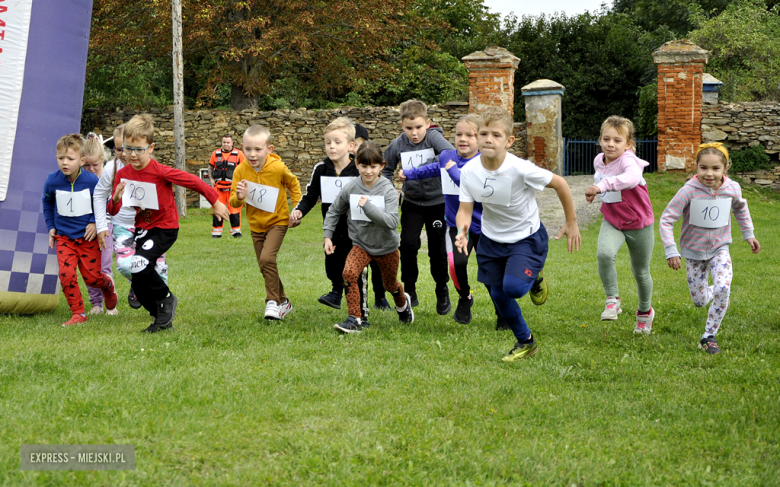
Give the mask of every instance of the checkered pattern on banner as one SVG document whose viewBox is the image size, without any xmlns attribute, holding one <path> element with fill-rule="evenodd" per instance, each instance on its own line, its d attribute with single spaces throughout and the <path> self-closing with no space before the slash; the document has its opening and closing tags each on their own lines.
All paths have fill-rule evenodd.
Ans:
<svg viewBox="0 0 780 487">
<path fill-rule="evenodd" d="M 58 275 L 58 265 L 55 250 L 48 248 L 48 233 L 42 208 L 42 193 L 9 188 L 6 200 L 0 203 L 0 291 L 17 292 L 33 294 L 58 294 L 60 290 Z"/>
</svg>

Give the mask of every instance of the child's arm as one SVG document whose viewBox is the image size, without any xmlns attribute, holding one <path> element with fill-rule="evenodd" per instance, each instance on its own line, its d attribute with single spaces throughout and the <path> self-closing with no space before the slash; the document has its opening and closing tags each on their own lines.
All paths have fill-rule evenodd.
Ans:
<svg viewBox="0 0 780 487">
<path fill-rule="evenodd" d="M 391 185 L 384 194 L 385 206 L 384 212 L 378 208 L 366 197 L 361 198 L 359 203 L 368 218 L 379 227 L 387 229 L 395 229 L 398 225 L 398 198 L 395 188 Z"/>
<path fill-rule="evenodd" d="M 392 181 L 397 166 L 400 161 L 400 152 L 397 148 L 396 138 L 389 145 L 384 152 L 385 166 L 382 171 L 382 176 Z"/>
<path fill-rule="evenodd" d="M 160 164 L 163 178 L 172 183 L 195 191 L 207 198 L 212 207 L 212 213 L 224 220 L 229 220 L 230 215 L 226 205 L 218 201 L 218 195 L 217 191 L 205 183 L 199 178 L 184 171 Z"/>
<path fill-rule="evenodd" d="M 459 208 L 456 217 L 456 226 L 458 230 L 455 241 L 455 244 L 460 252 L 466 254 L 468 246 L 468 235 L 473 213 L 474 202 L 468 202 L 460 201 Z"/>
<path fill-rule="evenodd" d="M 324 238 L 324 249 L 327 255 L 331 255 L 335 251 L 335 247 L 332 243 L 332 237 L 341 215 L 347 212 L 349 205 L 349 192 L 342 190 L 331 205 L 327 212 L 323 222 Z"/>
<path fill-rule="evenodd" d="M 302 199 L 300 184 L 297 178 L 289 169 L 285 164 L 282 182 L 289 193 L 294 208 L 298 207 Z M 300 219 L 294 219 L 292 213 L 291 213 L 289 218 L 288 227 L 294 227 L 300 224 Z"/>
<path fill-rule="evenodd" d="M 111 197 L 114 169 L 115 160 L 111 160 L 106 165 L 93 194 L 93 206 L 97 233 L 100 250 L 105 250 L 105 239 L 108 234 L 107 211 L 107 200 Z"/>
<path fill-rule="evenodd" d="M 556 192 L 563 206 L 566 222 L 562 227 L 555 239 L 558 240 L 565 234 L 567 237 L 568 250 L 571 254 L 574 250 L 578 250 L 581 243 L 581 238 L 577 222 L 575 209 L 572 196 L 568 185 L 562 177 L 557 175 L 553 175 L 552 179 L 546 187 L 553 188 Z"/>
<path fill-rule="evenodd" d="M 426 134 L 426 138 L 428 139 L 428 144 L 434 149 L 434 153 L 438 155 L 445 150 L 455 150 L 454 146 L 437 130 L 428 130 Z"/>
<path fill-rule="evenodd" d="M 315 165 L 311 178 L 306 187 L 306 192 L 302 197 L 300 201 L 294 208 L 291 214 L 291 222 L 295 221 L 296 226 L 300 221 L 316 204 L 321 197 L 321 178 L 325 171 L 325 164 L 321 162 Z"/>
<path fill-rule="evenodd" d="M 50 188 L 48 178 L 44 184 L 44 188 L 42 200 L 43 210 L 48 231 L 49 236 L 48 240 L 49 248 L 54 248 L 54 236 L 56 235 L 55 220 L 54 222 L 56 201 L 54 191 Z"/>
<path fill-rule="evenodd" d="M 681 266 L 680 254 L 674 240 L 674 224 L 679 220 L 683 213 L 684 208 L 686 208 L 690 202 L 690 196 L 693 189 L 687 185 L 680 189 L 669 203 L 662 213 L 659 223 L 659 231 L 662 243 L 663 244 L 668 266 L 675 270 L 679 270 Z"/>
<path fill-rule="evenodd" d="M 399 172 L 399 179 L 402 180 L 408 179 L 412 180 L 419 179 L 427 179 L 441 176 L 440 170 L 441 166 L 437 160 L 432 163 L 420 166 L 417 168 L 412 168 L 407 171 L 402 169 Z"/>
<path fill-rule="evenodd" d="M 744 240 L 748 242 L 753 253 L 756 254 L 760 251 L 760 245 L 754 234 L 754 229 L 747 202 L 742 196 L 741 189 L 742 188 L 737 185 L 735 197 L 732 198 L 732 210 L 742 233 Z"/>
<path fill-rule="evenodd" d="M 451 160 L 446 162 L 445 169 L 448 173 L 450 177 L 457 186 L 460 186 L 460 179 L 461 173 L 460 169 L 455 161 Z"/>
<path fill-rule="evenodd" d="M 608 191 L 617 191 L 634 188 L 642 182 L 642 170 L 635 160 L 631 158 L 627 158 L 623 163 L 623 172 L 618 175 L 602 179 L 599 183 L 588 188 L 589 189 L 595 186 L 599 191 L 600 194 Z"/>
<path fill-rule="evenodd" d="M 120 178 L 116 178 L 113 183 L 113 194 L 111 200 L 108 201 L 106 208 L 109 214 L 113 216 L 117 214 L 122 207 L 122 198 L 126 184 L 127 183 L 123 180 L 118 179 Z"/>
</svg>

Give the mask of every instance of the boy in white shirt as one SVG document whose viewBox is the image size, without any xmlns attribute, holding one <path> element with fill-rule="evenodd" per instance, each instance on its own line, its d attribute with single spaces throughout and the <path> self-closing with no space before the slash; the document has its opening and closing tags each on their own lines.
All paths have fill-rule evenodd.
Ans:
<svg viewBox="0 0 780 487">
<path fill-rule="evenodd" d="M 455 241 L 459 252 L 467 252 L 467 237 L 475 201 L 483 203 L 482 235 L 477 247 L 478 281 L 490 287 L 491 295 L 500 313 L 512 330 L 517 340 L 515 346 L 503 360 L 509 362 L 532 356 L 538 351 L 538 346 L 522 315 L 517 299 L 530 292 L 535 305 L 546 301 L 547 287 L 541 275 L 548 251 L 548 237 L 545 227 L 541 224 L 535 193 L 549 187 L 555 190 L 563 206 L 566 221 L 555 240 L 567 235 L 569 253 L 578 249 L 581 242 L 572 195 L 564 178 L 506 152 L 514 142 L 512 117 L 506 110 L 489 106 L 480 115 L 478 131 L 478 143 L 481 154 L 465 165 L 461 171 L 460 202 L 456 223 L 459 231 Z"/>
</svg>

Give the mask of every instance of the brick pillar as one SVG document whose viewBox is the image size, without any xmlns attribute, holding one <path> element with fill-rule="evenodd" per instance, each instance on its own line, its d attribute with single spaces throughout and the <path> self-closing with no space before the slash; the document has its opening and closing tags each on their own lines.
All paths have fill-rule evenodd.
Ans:
<svg viewBox="0 0 780 487">
<path fill-rule="evenodd" d="M 496 106 L 506 109 L 513 115 L 514 95 L 514 73 L 521 60 L 505 49 L 493 46 L 484 50 L 472 53 L 462 58 L 466 68 L 469 72 L 469 113 L 479 114 L 485 107 Z"/>
<path fill-rule="evenodd" d="M 691 173 L 695 168 L 695 152 L 701 141 L 702 95 L 703 65 L 708 61 L 709 51 L 704 50 L 687 40 L 669 41 L 652 53 L 658 72 L 658 167 L 661 172 L 668 170 L 683 170 Z"/>
<path fill-rule="evenodd" d="M 521 88 L 525 101 L 527 149 L 527 158 L 539 166 L 550 170 L 559 175 L 563 174 L 563 142 L 561 125 L 562 117 L 562 97 L 566 87 L 556 82 L 546 79 L 540 79 Z"/>
</svg>

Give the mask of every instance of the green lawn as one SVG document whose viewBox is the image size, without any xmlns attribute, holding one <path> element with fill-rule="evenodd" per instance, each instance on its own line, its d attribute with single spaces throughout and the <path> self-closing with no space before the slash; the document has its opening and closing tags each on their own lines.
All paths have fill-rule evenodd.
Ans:
<svg viewBox="0 0 780 487">
<path fill-rule="evenodd" d="M 780 323 L 777 300 L 780 293 L 778 195 L 745 189 L 763 251 L 754 257 L 734 226 L 732 304 L 718 338 L 724 353 L 710 357 L 696 347 L 704 326 L 707 309 L 692 306 L 684 272 L 668 269 L 657 232 L 653 264 L 655 323 L 651 336 L 633 336 L 636 292 L 625 249 L 617 256 L 624 311 L 617 322 L 600 322 L 604 299 L 595 258 L 599 222 L 583 229 L 583 245 L 578 254 L 568 255 L 563 241 L 552 242 L 546 269 L 552 292 L 547 304 L 535 308 L 526 297 L 519 302 L 541 348 L 530 360 L 505 365 L 500 359 L 514 344 L 510 332 L 496 332 L 493 312 L 483 288 L 476 288 L 475 320 L 468 326 L 435 314 L 433 288 L 424 254 L 421 259 L 420 303 L 414 325 L 399 324 L 395 312 L 373 312 L 370 329 L 356 336 L 338 336 L 331 327 L 346 314 L 317 304 L 317 297 L 329 289 L 323 266 L 320 210 L 314 209 L 301 227 L 291 230 L 280 253 L 280 272 L 295 309 L 282 323 L 263 320 L 264 285 L 248 238 L 212 240 L 209 214 L 196 209 L 182 225 L 179 241 L 169 254 L 171 285 L 179 300 L 174 332 L 142 335 L 151 318 L 120 301 L 120 316 L 91 318 L 86 326 L 64 329 L 58 325 L 70 316 L 64 297 L 55 313 L 25 317 L 0 315 L 0 485 L 464 485 L 780 485 Z M 113 472 L 22 472 L 19 468 L 21 444 L 108 444 L 135 444 L 137 470 Z M 648 175 L 657 218 L 683 180 L 677 176 Z M 128 283 L 118 278 L 120 297 L 127 294 Z M 477 276 L 472 257 L 472 284 Z"/>
</svg>

